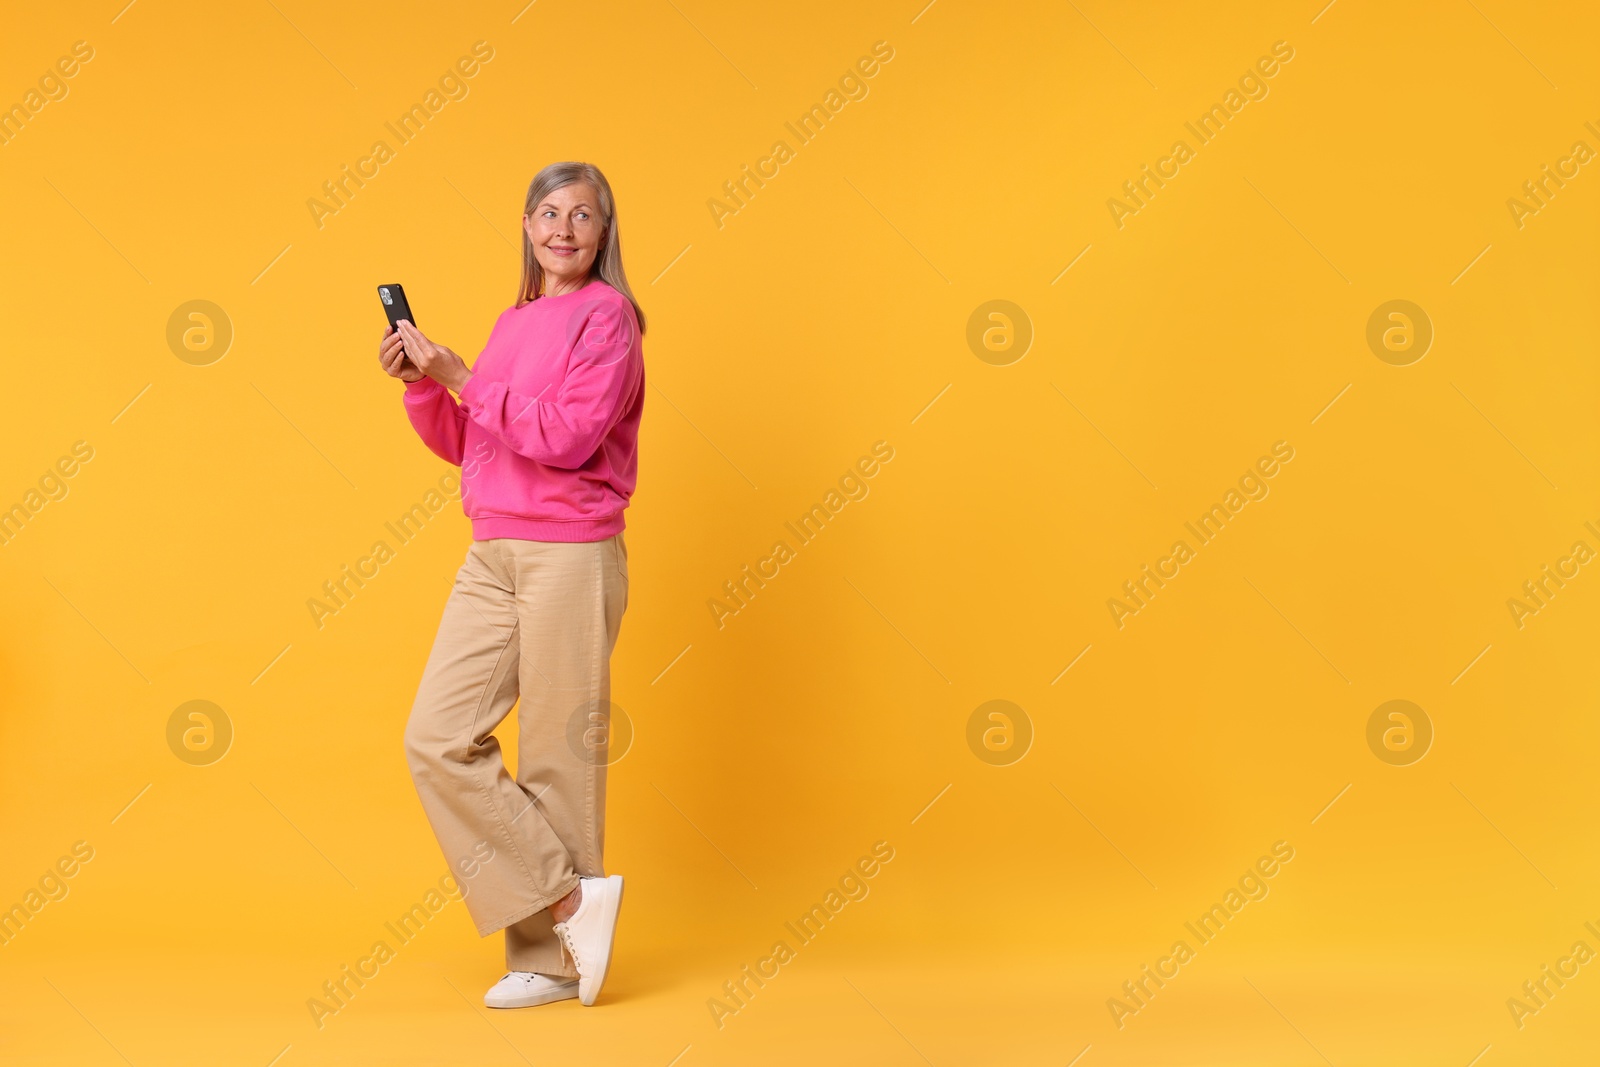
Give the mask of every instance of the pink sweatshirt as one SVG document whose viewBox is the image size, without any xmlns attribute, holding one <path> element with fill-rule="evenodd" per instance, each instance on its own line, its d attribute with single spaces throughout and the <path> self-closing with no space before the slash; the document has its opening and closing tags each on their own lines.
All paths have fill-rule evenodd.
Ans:
<svg viewBox="0 0 1600 1067">
<path fill-rule="evenodd" d="M 628 299 L 598 277 L 578 291 L 537 299 L 502 312 L 457 401 L 446 387 L 430 378 L 407 384 L 403 400 L 411 423 L 432 452 L 462 469 L 462 501 L 475 541 L 495 538 L 571 542 L 601 541 L 624 529 L 624 513 L 636 484 L 637 440 L 644 395 L 644 369 L 637 317 Z"/>
</svg>

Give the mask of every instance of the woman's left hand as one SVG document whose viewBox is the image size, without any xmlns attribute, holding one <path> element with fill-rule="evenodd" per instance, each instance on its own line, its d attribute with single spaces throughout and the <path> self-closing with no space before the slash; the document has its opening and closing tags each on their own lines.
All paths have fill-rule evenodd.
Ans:
<svg viewBox="0 0 1600 1067">
<path fill-rule="evenodd" d="M 405 344 L 406 354 L 423 373 L 458 394 L 472 373 L 459 355 L 447 347 L 428 340 L 413 324 L 406 320 L 401 320 L 396 324 Z"/>
</svg>

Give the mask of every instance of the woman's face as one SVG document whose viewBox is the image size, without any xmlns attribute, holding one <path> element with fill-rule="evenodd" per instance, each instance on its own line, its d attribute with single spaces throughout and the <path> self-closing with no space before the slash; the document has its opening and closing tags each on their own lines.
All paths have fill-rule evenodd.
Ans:
<svg viewBox="0 0 1600 1067">
<path fill-rule="evenodd" d="M 587 277 L 595 261 L 600 244 L 605 235 L 595 190 L 588 183 L 573 183 L 555 190 L 536 206 L 532 214 L 524 216 L 524 226 L 537 261 L 545 273 L 547 290 L 554 283 L 572 283 Z"/>
</svg>

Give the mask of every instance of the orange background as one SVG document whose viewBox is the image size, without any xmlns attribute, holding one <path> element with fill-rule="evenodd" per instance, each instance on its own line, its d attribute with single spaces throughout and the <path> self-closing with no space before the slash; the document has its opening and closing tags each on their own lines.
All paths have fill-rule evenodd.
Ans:
<svg viewBox="0 0 1600 1067">
<path fill-rule="evenodd" d="M 1578 6 L 1476 3 L 1172 6 L 831 3 L 777 11 L 736 4 L 227 5 L 110 0 L 15 11 L 0 46 L 0 103 L 19 100 L 79 40 L 94 54 L 0 151 L 0 191 L 11 206 L 0 286 L 14 402 L 1 427 L 0 508 L 19 502 L 78 440 L 94 453 L 1 549 L 0 907 L 20 900 L 78 840 L 95 854 L 0 952 L 0 1059 L 17 1064 L 519 1063 L 588 1056 L 607 1063 L 1306 1064 L 1575 1064 L 1596 1044 L 1600 981 L 1587 966 L 1519 1030 L 1505 1003 L 1600 923 L 1593 663 L 1600 585 L 1587 566 L 1519 629 L 1506 603 L 1599 525 L 1593 248 L 1600 183 L 1588 164 L 1521 226 L 1506 203 L 1600 125 L 1591 13 Z M 403 281 L 423 329 L 471 358 L 515 293 L 520 202 L 535 171 L 563 158 L 597 162 L 615 186 L 630 279 L 650 319 L 639 488 L 628 514 L 631 602 L 613 662 L 614 694 L 637 734 L 610 777 L 607 868 L 630 879 L 613 973 L 600 1004 L 490 1013 L 480 1003 L 502 960 L 453 902 L 321 1030 L 305 1006 L 444 873 L 400 754 L 400 732 L 470 529 L 454 501 L 319 630 L 305 604 L 450 471 L 418 442 L 375 358 L 379 282 Z M 707 605 L 881 439 L 895 457 L 720 630 Z M 1280 440 L 1295 457 L 1120 630 L 1106 606 Z M 720 1030 L 707 1005 L 880 840 L 895 857 Z M 1107 1005 L 1280 840 L 1295 857 L 1120 1030 Z M 480 40 L 494 57 L 320 229 L 307 205 Z M 1281 40 L 1294 58 L 1119 229 L 1107 205 Z M 190 766 L 168 748 L 168 718 L 191 699 L 220 706 L 235 734 L 221 761 Z M 1391 766 L 1367 746 L 1368 718 L 1391 699 L 1420 707 L 1435 736 L 1421 761 Z M 1396 366 L 1367 346 L 1368 318 L 1392 299 L 1421 307 L 1435 335 L 1421 360 Z M 881 40 L 894 54 L 807 145 L 785 131 Z M 192 299 L 222 308 L 232 345 L 187 363 L 167 343 L 168 319 Z M 995 699 L 1020 707 L 1032 743 L 1010 764 L 968 741 L 974 710 Z M 1026 353 L 969 348 L 968 320 L 991 300 L 1013 302 L 1032 327 Z M 707 203 L 783 138 L 794 156 L 720 228 Z"/>
</svg>

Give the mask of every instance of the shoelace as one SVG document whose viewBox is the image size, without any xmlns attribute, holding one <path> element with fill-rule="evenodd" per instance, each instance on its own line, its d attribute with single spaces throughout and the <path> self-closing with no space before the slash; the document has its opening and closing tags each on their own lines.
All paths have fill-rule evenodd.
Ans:
<svg viewBox="0 0 1600 1067">
<path fill-rule="evenodd" d="M 514 971 L 506 974 L 501 981 L 505 981 L 506 979 L 515 978 L 524 983 L 529 983 L 540 977 L 550 977 L 548 976 L 542 976 L 537 972 L 528 972 Z"/>
<path fill-rule="evenodd" d="M 553 929 L 565 948 L 568 955 L 581 975 L 585 972 L 580 960 L 576 953 L 571 933 L 565 923 L 555 925 Z"/>
</svg>

